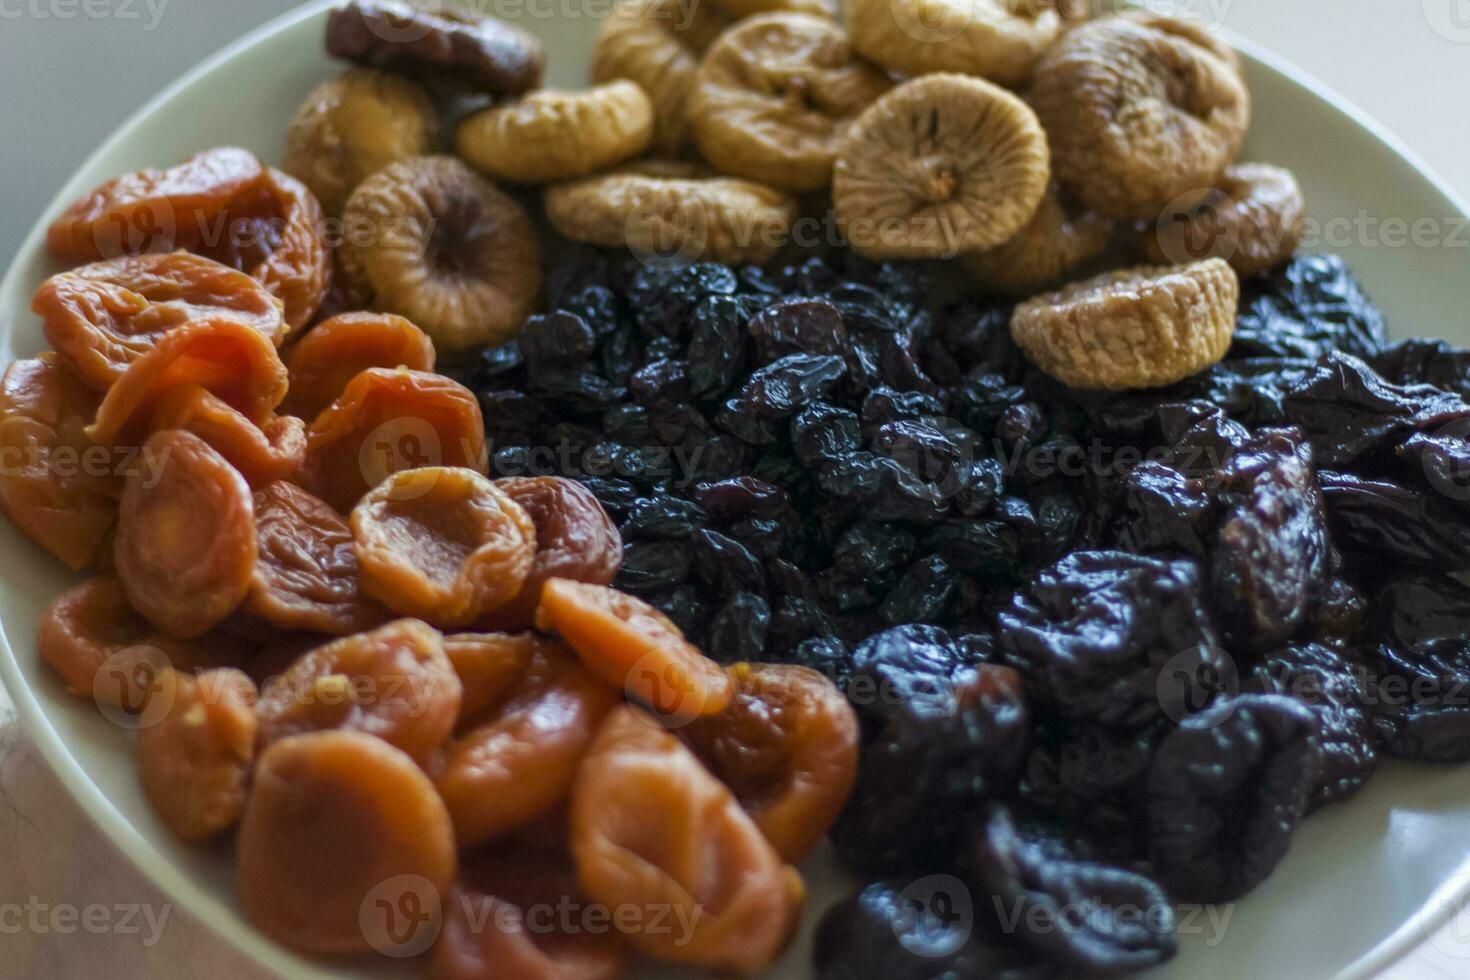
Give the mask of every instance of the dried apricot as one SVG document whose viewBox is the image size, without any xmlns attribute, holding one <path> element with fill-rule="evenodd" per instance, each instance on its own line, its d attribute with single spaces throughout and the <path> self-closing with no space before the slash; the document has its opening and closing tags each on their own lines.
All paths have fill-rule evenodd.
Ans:
<svg viewBox="0 0 1470 980">
<path fill-rule="evenodd" d="M 174 658 L 174 643 L 157 638 L 151 625 L 132 608 L 121 583 L 115 576 L 101 576 L 68 589 L 51 602 L 40 620 L 37 637 L 39 656 L 62 677 L 69 694 L 140 713 L 160 688 L 161 673 Z"/>
<path fill-rule="evenodd" d="M 234 199 L 265 181 L 267 171 L 254 155 L 240 148 L 225 147 L 205 151 L 166 171 L 147 169 L 110 180 L 68 207 L 48 228 L 47 246 L 56 257 L 80 263 L 150 252 L 170 252 L 180 248 L 193 249 L 221 213 Z"/>
<path fill-rule="evenodd" d="M 662 719 L 679 722 L 723 711 L 734 695 L 734 685 L 722 669 L 686 640 L 677 626 L 654 607 L 612 588 L 553 577 L 544 584 L 537 614 L 537 628 L 558 633 L 595 675 L 651 708 Z"/>
<path fill-rule="evenodd" d="M 333 404 L 318 415 L 308 428 L 308 446 L 302 484 L 344 514 L 352 509 L 366 492 L 394 473 L 420 466 L 468 467 L 483 472 L 488 466 L 485 445 L 485 432 L 478 400 L 463 386 L 442 376 L 414 370 L 371 368 L 356 375 Z"/>
<path fill-rule="evenodd" d="M 421 622 L 404 619 L 391 622 L 375 630 L 335 640 L 298 658 L 287 671 L 263 686 L 257 712 L 261 721 L 260 739 L 263 745 L 302 733 L 331 729 L 345 729 L 373 735 L 400 749 L 422 764 L 448 739 L 460 707 L 461 685 L 444 653 L 440 633 Z"/>
<path fill-rule="evenodd" d="M 622 561 L 622 542 L 617 528 L 594 495 L 579 482 L 561 477 L 527 477 L 496 480 L 496 485 L 528 513 L 535 525 L 536 552 L 530 572 L 519 595 L 493 613 L 493 623 L 500 628 L 529 628 L 533 623 L 542 585 L 553 577 L 608 586 L 616 576 Z"/>
<path fill-rule="evenodd" d="M 741 663 L 727 669 L 737 690 L 734 698 L 722 713 L 696 720 L 678 734 L 731 790 L 786 863 L 797 864 L 820 841 L 846 802 L 856 777 L 858 761 L 858 724 L 848 700 L 829 679 L 814 670 L 797 666 Z"/>
<path fill-rule="evenodd" d="M 290 737 L 267 747 L 260 757 L 237 844 L 239 893 L 246 914 L 255 925 L 280 942 L 308 952 L 349 953 L 398 948 L 392 912 L 435 918 L 421 923 L 429 932 L 438 926 L 439 899 L 449 892 L 456 870 L 455 844 L 448 814 L 429 780 L 411 758 L 382 740 L 354 731 L 329 731 Z"/>
<path fill-rule="evenodd" d="M 507 699 L 535 654 L 547 641 L 532 632 L 516 633 L 465 633 L 446 635 L 443 641 L 444 650 L 461 682 L 463 694 L 456 730 L 460 731 L 475 721 L 484 710 Z"/>
<path fill-rule="evenodd" d="M 251 277 L 207 258 L 185 252 L 134 256 L 90 265 L 49 278 L 34 295 L 31 309 L 42 318 L 47 340 L 72 365 L 86 384 L 105 392 L 139 356 L 151 349 L 162 335 L 183 323 L 216 318 L 238 319 L 280 344 L 287 331 L 279 302 Z"/>
<path fill-rule="evenodd" d="M 187 323 L 162 336 L 152 348 L 134 360 L 102 400 L 87 434 L 100 445 L 111 446 L 141 438 L 161 397 L 176 388 L 196 385 L 204 388 L 257 425 L 266 424 L 285 395 L 288 382 L 287 370 L 267 336 L 236 320 L 218 319 Z"/>
<path fill-rule="evenodd" d="M 385 620 L 386 611 L 360 593 L 358 582 L 359 570 L 350 527 L 330 506 L 290 483 L 275 481 L 254 493 L 254 511 L 258 556 L 250 591 L 244 603 L 244 610 L 278 627 L 344 635 L 367 629 Z"/>
<path fill-rule="evenodd" d="M 144 791 L 165 825 L 186 842 L 203 842 L 236 824 L 244 810 L 258 724 L 253 709 L 256 697 L 255 685 L 243 672 L 226 668 L 193 675 L 176 672 L 172 680 L 173 698 L 168 711 L 158 723 L 140 728 L 137 745 L 139 772 Z"/>
<path fill-rule="evenodd" d="M 115 565 L 134 608 L 166 634 L 181 638 L 197 637 L 220 623 L 240 605 L 249 589 L 257 558 L 251 491 L 241 476 L 221 455 L 192 433 L 170 430 L 153 434 L 142 449 L 143 466 L 126 477 L 113 553 Z"/>
<path fill-rule="evenodd" d="M 669 909 L 688 931 L 631 928 L 624 932 L 631 945 L 652 957 L 705 968 L 750 973 L 769 965 L 788 943 L 798 919 L 804 891 L 799 875 L 787 866 L 732 795 L 679 740 L 626 704 L 611 712 L 582 764 L 573 793 L 572 846 L 580 884 L 591 899 L 612 906 Z"/>
<path fill-rule="evenodd" d="M 159 398 L 151 416 L 150 426 L 153 431 L 174 429 L 189 431 L 206 441 L 240 472 L 253 487 L 276 481 L 293 479 L 303 465 L 306 449 L 305 426 L 300 419 L 290 416 L 277 416 L 259 427 L 201 385 L 188 385 L 168 391 Z"/>
<path fill-rule="evenodd" d="M 113 452 L 98 446 L 84 432 L 98 405 L 98 397 L 55 355 L 47 352 L 38 358 L 14 361 L 6 370 L 0 385 L 0 508 L 21 531 L 73 569 L 95 566 L 103 556 L 105 543 L 117 520 L 118 467 Z"/>
<path fill-rule="evenodd" d="M 536 546 L 535 526 L 527 512 L 485 476 L 466 468 L 429 467 L 395 473 L 365 496 L 350 514 L 363 591 L 394 611 L 448 627 L 467 626 L 514 598 L 521 590 L 532 567 Z"/>
<path fill-rule="evenodd" d="M 357 374 L 369 368 L 406 368 L 417 371 L 432 372 L 435 362 L 435 351 L 431 339 L 411 322 L 393 314 L 354 312 L 335 316 L 314 326 L 295 343 L 284 356 L 291 383 L 282 410 L 310 422 L 334 401 Z"/>
<path fill-rule="evenodd" d="M 621 700 L 618 691 L 592 675 L 576 658 L 553 643 L 540 643 L 505 700 L 481 711 L 468 729 L 451 743 L 436 784 L 454 823 L 457 839 L 463 848 L 529 824 L 568 797 L 580 762 L 604 718 Z"/>
</svg>

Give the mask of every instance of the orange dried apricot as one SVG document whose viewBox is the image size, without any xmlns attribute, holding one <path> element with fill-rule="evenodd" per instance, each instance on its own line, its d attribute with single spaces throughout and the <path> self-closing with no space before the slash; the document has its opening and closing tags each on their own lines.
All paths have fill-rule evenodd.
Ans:
<svg viewBox="0 0 1470 980">
<path fill-rule="evenodd" d="M 299 418 L 278 415 L 259 427 L 201 385 L 188 385 L 168 391 L 159 398 L 151 415 L 150 426 L 153 431 L 176 429 L 189 431 L 206 441 L 231 463 L 253 487 L 295 477 L 304 462 L 306 446 L 305 427 Z"/>
<path fill-rule="evenodd" d="M 165 634 L 182 638 L 196 637 L 222 622 L 244 600 L 253 579 L 257 553 L 251 492 L 243 478 L 218 452 L 192 433 L 169 429 L 150 436 L 142 451 L 143 466 L 128 475 L 123 492 L 114 553 L 115 566 L 133 607 Z"/>
<path fill-rule="evenodd" d="M 100 576 L 66 590 L 50 603 L 39 623 L 37 641 L 41 659 L 61 676 L 70 694 L 139 713 L 160 689 L 160 673 L 174 658 L 174 644 L 157 638 L 151 625 L 131 607 L 121 582 L 114 576 Z"/>
<path fill-rule="evenodd" d="M 173 672 L 173 700 L 162 720 L 140 729 L 137 744 L 139 772 L 144 791 L 163 822 L 183 840 L 202 843 L 237 823 L 244 809 L 258 723 L 253 710 L 257 692 L 252 681 L 241 671 L 225 668 L 194 675 Z"/>
<path fill-rule="evenodd" d="M 455 876 L 456 858 L 452 829 L 444 807 L 428 778 L 406 754 L 377 738 L 353 731 L 328 731 L 296 736 L 273 744 L 261 754 L 238 838 L 238 875 L 240 900 L 251 922 L 278 941 L 306 952 L 347 954 L 394 947 L 397 929 L 415 922 L 394 921 L 394 912 L 413 917 L 435 915 Z M 419 923 L 427 932 L 437 926 L 437 921 Z"/>
<path fill-rule="evenodd" d="M 798 874 L 787 866 L 733 796 L 678 739 L 626 704 L 611 712 L 582 763 L 572 797 L 572 847 L 580 884 L 590 898 L 605 905 L 668 909 L 688 931 L 627 928 L 625 937 L 636 949 L 656 958 L 710 969 L 749 973 L 769 965 L 791 940 L 805 892 Z"/>
<path fill-rule="evenodd" d="M 270 340 L 258 331 L 236 320 L 217 319 L 187 323 L 162 336 L 149 351 L 136 358 L 104 397 L 87 432 L 99 445 L 114 446 L 141 435 L 160 397 L 176 388 L 195 385 L 205 388 L 258 426 L 267 423 L 284 397 L 288 381 L 286 370 Z"/>
<path fill-rule="evenodd" d="M 351 512 L 350 521 L 361 571 L 361 590 L 398 614 L 415 616 L 444 627 L 467 626 L 519 594 L 533 563 L 536 547 L 536 528 L 527 513 L 484 475 L 466 468 L 430 467 L 398 472 L 370 491 Z"/>
<path fill-rule="evenodd" d="M 120 484 L 113 452 L 96 445 L 85 433 L 99 400 L 56 355 L 48 353 L 36 358 L 12 362 L 0 380 L 0 508 L 23 533 L 75 570 L 97 565 L 117 518 L 116 498 Z"/>
<path fill-rule="evenodd" d="M 350 527 L 331 507 L 300 488 L 285 482 L 273 482 L 254 493 L 254 512 L 258 557 L 250 590 L 243 607 L 245 611 L 278 627 L 340 635 L 362 631 L 383 622 L 387 613 L 360 593 L 358 583 L 359 568 Z"/>
<path fill-rule="evenodd" d="M 356 312 L 337 315 L 313 327 L 296 342 L 285 358 L 290 378 L 290 389 L 282 410 L 309 421 L 330 405 L 358 373 L 369 368 L 406 368 L 417 371 L 433 371 L 436 352 L 429 336 L 405 318 L 386 313 Z"/>
<path fill-rule="evenodd" d="M 654 607 L 612 588 L 555 578 L 544 583 L 537 615 L 537 628 L 558 633 L 594 674 L 645 705 L 665 721 L 680 722 L 723 711 L 734 695 L 734 686 L 722 668 L 685 639 L 677 626 Z"/>
<path fill-rule="evenodd" d="M 484 710 L 507 699 L 535 654 L 548 641 L 532 633 L 461 633 L 444 636 L 444 650 L 462 684 L 463 694 L 456 730 L 460 730 L 476 720 Z"/>
<path fill-rule="evenodd" d="M 451 743 L 436 784 L 450 814 L 460 846 L 472 846 L 532 822 L 568 798 L 579 765 L 603 719 L 621 701 L 618 692 L 595 677 L 568 652 L 551 643 L 541 643 L 505 700 L 480 711 L 467 731 Z"/>
<path fill-rule="evenodd" d="M 858 761 L 858 723 L 847 698 L 821 673 L 799 666 L 742 663 L 726 668 L 736 687 L 735 697 L 721 714 L 699 719 L 677 733 L 731 790 L 786 863 L 796 864 L 821 840 L 847 800 L 856 776 Z"/>
<path fill-rule="evenodd" d="M 150 252 L 166 252 L 191 247 L 205 236 L 207 229 L 234 199 L 259 185 L 268 175 L 256 156 L 240 148 L 224 147 L 205 151 L 168 170 L 146 169 L 110 180 L 69 206 L 48 228 L 47 246 L 56 257 L 80 263 Z"/>
<path fill-rule="evenodd" d="M 302 733 L 331 729 L 347 729 L 373 735 L 403 751 L 422 764 L 429 759 L 449 735 L 459 710 L 462 687 L 443 651 L 440 633 L 420 621 L 405 619 L 391 622 L 373 631 L 345 637 L 316 648 L 297 659 L 287 671 L 263 686 L 257 709 L 261 722 L 260 742 L 267 744 Z"/>
<path fill-rule="evenodd" d="M 482 416 L 476 397 L 462 385 L 441 376 L 415 370 L 371 368 L 353 378 L 333 404 L 317 416 L 308 427 L 308 446 L 303 485 L 343 513 L 350 511 L 366 492 L 397 471 L 423 466 L 469 467 L 484 473 L 488 465 Z"/>
<path fill-rule="evenodd" d="M 543 584 L 553 576 L 598 585 L 609 585 L 616 576 L 622 561 L 622 545 L 619 531 L 590 490 L 574 480 L 558 477 L 526 477 L 499 479 L 495 483 L 530 515 L 536 527 L 536 553 L 528 580 L 518 596 L 494 614 L 494 625 L 503 628 L 526 628 L 532 625 Z"/>
<path fill-rule="evenodd" d="M 32 311 L 42 318 L 47 339 L 89 386 L 104 392 L 122 376 L 128 365 L 151 348 L 166 332 L 188 322 L 218 318 L 236 319 L 256 329 L 279 345 L 287 333 L 279 302 L 249 276 L 207 258 L 184 252 L 129 257 L 90 265 L 50 277 L 32 299 Z"/>
</svg>

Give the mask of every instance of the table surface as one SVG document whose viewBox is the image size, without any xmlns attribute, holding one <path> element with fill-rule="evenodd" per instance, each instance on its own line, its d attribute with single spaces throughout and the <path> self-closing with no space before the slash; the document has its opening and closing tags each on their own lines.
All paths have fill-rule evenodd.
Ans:
<svg viewBox="0 0 1470 980">
<path fill-rule="evenodd" d="M 0 0 L 0 60 L 9 98 L 0 101 L 0 187 L 0 268 L 8 266 L 26 231 L 66 177 L 119 122 L 181 72 L 233 38 L 296 5 L 288 0 Z M 105 975 L 121 979 L 213 974 L 251 980 L 268 975 L 246 963 L 152 887 L 89 825 L 14 722 L 9 699 L 0 687 L 0 980 Z M 1464 93 L 1470 88 L 1470 0 L 1291 0 L 1147 0 L 1149 9 L 1175 9 L 1202 15 L 1280 53 L 1346 95 L 1412 147 L 1465 198 L 1470 199 L 1470 128 L 1466 124 Z M 1470 977 L 1470 909 L 1384 975 L 1389 978 Z"/>
</svg>

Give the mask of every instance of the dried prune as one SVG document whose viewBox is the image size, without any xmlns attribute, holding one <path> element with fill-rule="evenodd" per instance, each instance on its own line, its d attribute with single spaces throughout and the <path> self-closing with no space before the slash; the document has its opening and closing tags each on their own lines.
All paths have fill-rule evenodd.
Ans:
<svg viewBox="0 0 1470 980">
<path fill-rule="evenodd" d="M 792 936 L 804 893 L 800 878 L 781 858 L 729 791 L 672 735 L 630 706 L 619 706 L 607 718 L 583 764 L 572 794 L 572 847 L 580 883 L 591 899 L 613 907 L 628 902 L 644 908 L 666 908 L 692 925 L 688 935 L 635 928 L 624 933 L 630 945 L 658 959 L 719 970 L 754 972 L 773 962 Z"/>
<path fill-rule="evenodd" d="M 294 479 L 304 463 L 306 448 L 305 426 L 300 419 L 290 416 L 276 416 L 258 426 L 202 385 L 186 385 L 166 391 L 156 400 L 149 422 L 152 431 L 183 430 L 198 436 L 223 456 L 254 488 L 277 481 Z"/>
<path fill-rule="evenodd" d="M 1234 358 L 1258 356 L 1318 358 L 1337 351 L 1362 357 L 1376 355 L 1387 346 L 1387 332 L 1382 317 L 1340 257 L 1328 254 L 1303 255 L 1246 284 L 1230 356 Z"/>
<path fill-rule="evenodd" d="M 518 596 L 530 575 L 537 548 L 536 527 L 530 515 L 496 484 L 472 469 L 428 467 L 397 472 L 367 494 L 352 511 L 350 521 L 359 566 L 361 590 L 388 608 L 445 627 L 464 627 L 494 612 Z"/>
<path fill-rule="evenodd" d="M 405 368 L 416 371 L 433 371 L 435 364 L 435 352 L 431 339 L 406 319 L 391 314 L 360 312 L 338 315 L 319 323 L 292 345 L 285 358 L 291 385 L 281 410 L 309 422 L 336 400 L 354 377 L 367 368 Z"/>
<path fill-rule="evenodd" d="M 121 498 L 114 562 L 132 605 L 164 633 L 183 638 L 196 637 L 222 622 L 242 603 L 250 589 L 258 556 L 251 491 L 243 479 L 220 454 L 191 433 L 169 430 L 151 436 L 140 453 L 147 470 L 130 473 Z"/>
<path fill-rule="evenodd" d="M 1153 751 L 1172 723 L 1162 721 L 1137 732 L 1117 732 L 1095 725 L 1041 726 L 1017 794 L 1020 800 L 1034 809 L 1101 831 L 1116 846 L 1141 853 L 1144 836 L 1142 829 L 1147 775 Z"/>
<path fill-rule="evenodd" d="M 1148 828 L 1150 857 L 1160 879 L 1176 901 L 1211 903 L 1236 900 L 1264 881 L 1284 855 L 1321 774 L 1322 752 L 1315 717 L 1309 707 L 1276 695 L 1245 695 L 1221 700 L 1212 707 L 1189 718 L 1162 740 L 1152 760 L 1148 781 Z"/>
<path fill-rule="evenodd" d="M 1460 507 L 1434 492 L 1342 472 L 1319 470 L 1318 480 L 1331 522 L 1334 538 L 1341 546 L 1386 557 L 1402 562 L 1454 570 L 1470 568 L 1470 527 Z"/>
<path fill-rule="evenodd" d="M 1079 551 L 1042 570 L 997 618 L 1002 656 L 1025 675 L 1032 689 L 1050 709 L 1065 719 L 1127 728 L 1141 726 L 1161 716 L 1164 709 L 1159 696 L 1160 673 L 1171 658 L 1185 654 L 1200 676 L 1222 676 L 1225 652 L 1203 599 L 1199 566 L 1187 559 L 1163 560 L 1114 551 Z"/>
<path fill-rule="evenodd" d="M 1204 559 L 1215 516 L 1215 500 L 1202 480 L 1190 478 L 1175 468 L 1156 461 L 1146 460 L 1128 472 L 1116 490 L 1110 537 L 1120 550 L 1141 554 L 1182 555 L 1197 559 Z"/>
<path fill-rule="evenodd" d="M 1400 385 L 1427 384 L 1450 391 L 1464 398 L 1470 398 L 1470 353 L 1466 348 L 1452 345 L 1445 341 L 1425 338 L 1409 338 L 1384 348 L 1367 359 L 1370 365 L 1388 380 Z"/>
<path fill-rule="evenodd" d="M 239 893 L 244 912 L 255 925 L 283 944 L 309 952 L 341 954 L 398 948 L 404 924 L 373 904 L 376 899 L 392 910 L 414 906 L 432 917 L 415 928 L 437 928 L 438 897 L 448 893 L 457 865 L 451 820 L 428 778 L 410 757 L 379 739 L 354 731 L 331 731 L 292 736 L 266 748 L 260 757 L 237 842 Z M 402 893 L 381 887 L 394 879 L 404 883 Z"/>
<path fill-rule="evenodd" d="M 264 745 L 304 733 L 332 729 L 358 731 L 378 737 L 425 764 L 448 737 L 459 711 L 463 689 L 444 651 L 440 634 L 419 621 L 397 620 L 372 631 L 338 639 L 300 656 L 289 669 L 264 686 L 256 709 L 261 723 L 260 742 Z"/>
</svg>

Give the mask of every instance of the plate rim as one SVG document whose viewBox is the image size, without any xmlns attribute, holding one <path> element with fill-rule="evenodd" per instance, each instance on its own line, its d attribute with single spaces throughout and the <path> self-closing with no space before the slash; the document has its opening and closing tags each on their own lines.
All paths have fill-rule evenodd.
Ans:
<svg viewBox="0 0 1470 980">
<path fill-rule="evenodd" d="M 137 830 L 89 776 L 51 722 L 39 699 L 27 682 L 6 631 L 0 630 L 0 678 L 34 747 L 88 819 L 144 879 L 198 923 L 256 964 L 286 975 L 329 975 L 322 966 L 280 945 L 249 924 L 231 905 L 180 867 Z M 0 302 L 17 291 L 22 274 L 43 245 L 47 224 L 79 194 L 80 177 L 127 139 L 133 129 L 201 78 L 336 4 L 339 0 L 311 0 L 272 19 L 206 56 L 127 115 L 83 161 L 46 205 L 16 251 L 0 284 Z M 1289 59 L 1225 26 L 1217 30 L 1242 55 L 1319 98 L 1417 172 L 1456 216 L 1470 218 L 1470 203 L 1420 154 L 1358 104 Z M 1455 888 L 1443 887 L 1381 942 L 1339 973 L 1341 977 L 1371 977 L 1423 945 L 1459 911 L 1470 894 L 1470 879 L 1462 879 Z"/>
</svg>

